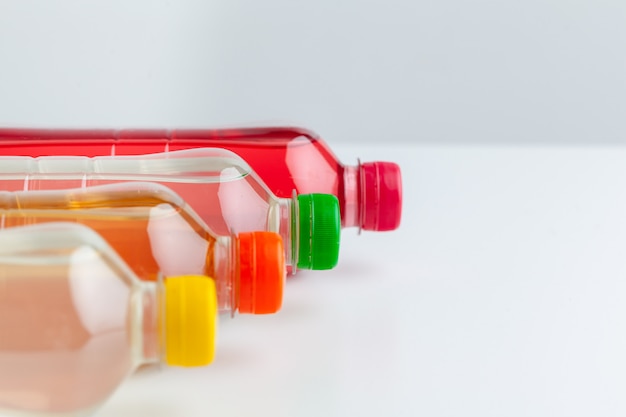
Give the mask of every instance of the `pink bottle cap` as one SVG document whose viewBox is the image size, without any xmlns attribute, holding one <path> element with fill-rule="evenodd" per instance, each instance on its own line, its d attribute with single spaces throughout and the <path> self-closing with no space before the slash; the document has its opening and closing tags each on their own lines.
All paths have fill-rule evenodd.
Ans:
<svg viewBox="0 0 626 417">
<path fill-rule="evenodd" d="M 402 203 L 402 184 L 400 168 L 397 164 L 389 162 L 368 162 L 361 165 L 361 172 L 363 188 L 362 202 L 363 206 L 362 228 L 365 230 L 386 231 L 397 229 L 401 221 Z"/>
</svg>

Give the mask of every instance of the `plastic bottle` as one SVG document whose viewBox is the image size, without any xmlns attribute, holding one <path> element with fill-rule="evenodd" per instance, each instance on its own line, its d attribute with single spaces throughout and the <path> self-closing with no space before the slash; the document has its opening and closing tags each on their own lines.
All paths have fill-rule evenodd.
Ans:
<svg viewBox="0 0 626 417">
<path fill-rule="evenodd" d="M 357 227 L 367 230 L 383 231 L 396 229 L 400 225 L 402 200 L 401 174 L 398 165 L 390 162 L 368 162 L 350 166 L 343 165 L 320 138 L 310 131 L 301 128 L 281 127 L 197 130 L 51 130 L 35 129 L 0 129 L 0 155 L 84 155 L 88 156 L 142 154 L 201 147 L 218 147 L 231 150 L 243 157 L 278 197 L 290 197 L 294 189 L 298 193 L 327 193 L 338 196 L 343 227 Z"/>
<path fill-rule="evenodd" d="M 230 236 L 220 236 L 213 233 L 182 198 L 163 185 L 152 183 L 132 182 L 65 190 L 42 191 L 0 192 L 0 228 L 4 228 L 56 221 L 69 221 L 83 224 L 98 232 L 124 260 L 137 276 L 144 280 L 157 280 L 158 276 L 205 275 L 215 279 L 220 312 L 262 314 L 273 313 L 279 310 L 282 300 L 285 273 L 284 252 L 281 236 L 270 232 L 248 232 Z"/>
<path fill-rule="evenodd" d="M 288 198 L 277 198 L 263 183 L 244 160 L 229 150 L 213 148 L 201 148 L 146 155 L 105 157 L 47 156 L 37 158 L 0 156 L 0 190 L 37 190 L 82 187 L 125 181 L 153 181 L 166 185 L 182 197 L 217 234 L 226 234 L 264 230 L 279 233 L 283 239 L 286 262 L 290 269 L 329 269 L 337 265 L 340 237 L 340 225 L 339 208 L 336 197 L 326 194 L 310 194 L 292 195 Z"/>
<path fill-rule="evenodd" d="M 18 227 L 0 231 L 0 415 L 75 416 L 89 415 L 105 401 L 125 378 L 139 366 L 158 363 L 179 366 L 200 366 L 209 364 L 213 360 L 216 325 L 216 294 L 213 280 L 205 276 L 172 276 L 158 282 L 142 282 L 101 237 L 87 226 L 65 223 L 51 223 L 44 225 Z"/>
</svg>

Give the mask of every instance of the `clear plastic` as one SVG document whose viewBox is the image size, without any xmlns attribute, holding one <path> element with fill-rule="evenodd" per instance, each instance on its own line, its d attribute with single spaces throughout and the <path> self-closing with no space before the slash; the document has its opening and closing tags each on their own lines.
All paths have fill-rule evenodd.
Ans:
<svg viewBox="0 0 626 417">
<path fill-rule="evenodd" d="M 131 155 L 163 152 L 202 147 L 217 147 L 231 150 L 246 160 L 274 194 L 283 198 L 289 198 L 295 190 L 298 194 L 311 193 L 323 193 L 335 195 L 339 201 L 342 227 L 356 227 L 368 230 L 393 230 L 399 227 L 401 217 L 402 193 L 400 170 L 396 164 L 385 162 L 372 162 L 350 166 L 342 164 L 323 140 L 309 130 L 295 127 L 262 127 L 234 129 L 125 130 L 60 130 L 38 129 L 0 129 L 0 154 L 37 156 L 50 155 L 82 155 L 89 156 L 112 155 Z"/>
<path fill-rule="evenodd" d="M 248 164 L 237 155 L 227 150 L 214 148 L 203 148 L 136 156 L 103 156 L 90 158 L 78 156 L 41 156 L 36 158 L 13 156 L 0 156 L 0 189 L 14 191 L 78 188 L 128 181 L 151 181 L 166 185 L 182 197 L 216 234 L 220 235 L 261 230 L 278 233 L 283 239 L 286 263 L 289 269 L 295 271 L 298 263 L 299 210 L 297 196 L 291 193 L 289 198 L 277 198 L 252 170 Z"/>
<path fill-rule="evenodd" d="M 167 336 L 163 332 L 165 292 L 162 283 L 141 281 L 107 243 L 94 231 L 84 226 L 70 223 L 51 223 L 43 225 L 19 227 L 0 231 L 0 415 L 73 416 L 89 415 L 108 398 L 123 380 L 139 366 L 163 361 Z"/>
<path fill-rule="evenodd" d="M 100 234 L 121 257 L 140 279 L 156 281 L 161 273 L 164 277 L 191 274 L 205 275 L 215 278 L 220 312 L 233 312 L 239 311 L 242 278 L 239 268 L 239 240 L 237 236 L 221 236 L 213 233 L 183 199 L 166 187 L 155 183 L 137 182 L 133 183 L 122 183 L 67 190 L 45 191 L 0 192 L 0 228 L 4 228 L 57 221 L 70 221 L 86 225 Z M 284 280 L 284 275 L 271 277 L 272 282 Z"/>
</svg>

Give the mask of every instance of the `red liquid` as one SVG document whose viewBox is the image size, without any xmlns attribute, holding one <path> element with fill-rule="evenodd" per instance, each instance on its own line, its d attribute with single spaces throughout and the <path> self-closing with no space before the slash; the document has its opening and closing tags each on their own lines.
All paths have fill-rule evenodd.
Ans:
<svg viewBox="0 0 626 417">
<path fill-rule="evenodd" d="M 393 230 L 399 226 L 401 215 L 401 183 L 399 167 L 391 163 L 369 163 L 357 167 L 343 166 L 324 142 L 309 131 L 297 128 L 247 128 L 242 129 L 190 130 L 49 130 L 27 129 L 0 129 L 0 155 L 28 156 L 67 155 L 99 156 L 104 155 L 135 155 L 203 147 L 215 147 L 228 149 L 240 155 L 264 181 L 277 197 L 290 198 L 294 190 L 299 194 L 312 193 L 325 193 L 337 196 L 340 206 L 343 227 L 361 227 L 367 230 Z"/>
</svg>

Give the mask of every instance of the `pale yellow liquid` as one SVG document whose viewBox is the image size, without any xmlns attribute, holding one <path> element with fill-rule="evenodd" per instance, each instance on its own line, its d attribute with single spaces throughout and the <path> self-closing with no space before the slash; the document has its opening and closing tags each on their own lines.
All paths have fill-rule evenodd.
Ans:
<svg viewBox="0 0 626 417">
<path fill-rule="evenodd" d="M 129 329 L 131 283 L 90 247 L 85 246 L 64 254 L 55 254 L 56 262 L 38 261 L 36 256 L 28 259 L 31 263 L 11 263 L 4 258 L 0 264 L 0 413 L 4 415 L 44 414 L 65 415 L 78 415 L 87 413 L 107 398 L 133 368 L 131 333 Z"/>
</svg>

